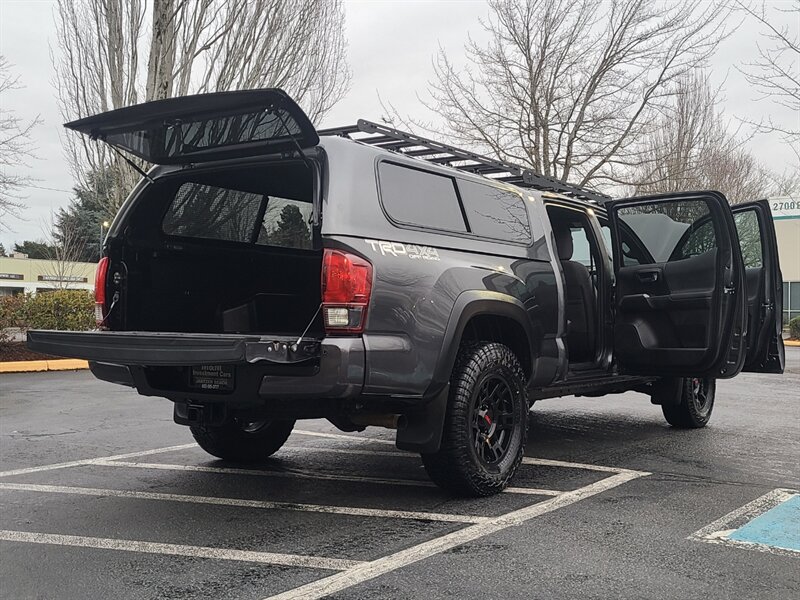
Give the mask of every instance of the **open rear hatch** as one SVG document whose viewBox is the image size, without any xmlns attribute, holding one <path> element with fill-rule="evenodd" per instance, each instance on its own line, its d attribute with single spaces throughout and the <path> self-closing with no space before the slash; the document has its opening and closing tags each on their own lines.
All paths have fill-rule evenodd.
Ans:
<svg viewBox="0 0 800 600">
<path fill-rule="evenodd" d="M 259 89 L 194 95 L 148 102 L 103 113 L 67 123 L 65 127 L 86 134 L 155 164 L 184 164 L 273 153 L 316 146 L 320 139 L 304 111 L 281 89 Z"/>
</svg>

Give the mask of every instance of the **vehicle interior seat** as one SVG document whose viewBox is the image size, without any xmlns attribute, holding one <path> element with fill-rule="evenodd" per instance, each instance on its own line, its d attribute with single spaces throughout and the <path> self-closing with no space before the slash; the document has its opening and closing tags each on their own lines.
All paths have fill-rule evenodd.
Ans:
<svg viewBox="0 0 800 600">
<path fill-rule="evenodd" d="M 594 287 L 589 269 L 581 263 L 571 260 L 573 255 L 573 240 L 569 221 L 552 222 L 559 259 L 564 273 L 566 289 L 565 293 L 566 297 L 565 310 L 568 327 L 567 334 L 568 357 L 571 362 L 586 362 L 594 360 L 596 333 L 596 300 Z"/>
</svg>

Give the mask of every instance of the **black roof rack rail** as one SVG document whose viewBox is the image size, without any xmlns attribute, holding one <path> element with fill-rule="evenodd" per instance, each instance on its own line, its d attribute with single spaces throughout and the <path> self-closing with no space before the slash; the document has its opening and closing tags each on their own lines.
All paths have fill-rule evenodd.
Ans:
<svg viewBox="0 0 800 600">
<path fill-rule="evenodd" d="M 355 125 L 332 128 L 317 131 L 320 136 L 340 136 L 438 164 L 442 164 L 468 172 L 482 175 L 522 187 L 555 192 L 600 204 L 609 201 L 611 197 L 591 190 L 570 185 L 549 177 L 539 175 L 527 168 L 494 159 L 383 125 L 360 119 Z M 352 134 L 365 134 L 356 136 Z"/>
</svg>

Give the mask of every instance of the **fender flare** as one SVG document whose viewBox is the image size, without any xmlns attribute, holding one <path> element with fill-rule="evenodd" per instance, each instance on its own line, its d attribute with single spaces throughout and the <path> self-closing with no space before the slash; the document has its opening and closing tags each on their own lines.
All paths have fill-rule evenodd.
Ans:
<svg viewBox="0 0 800 600">
<path fill-rule="evenodd" d="M 434 453 L 440 449 L 449 392 L 449 381 L 456 359 L 464 331 L 471 318 L 480 315 L 489 315 L 509 318 L 518 323 L 525 333 L 529 347 L 529 373 L 533 369 L 536 352 L 533 346 L 533 328 L 526 311 L 521 301 L 509 295 L 487 290 L 472 290 L 463 292 L 456 299 L 443 337 L 440 355 L 433 373 L 432 380 L 425 395 L 429 399 L 423 410 L 407 415 L 407 425 L 398 431 L 396 442 L 397 448 L 420 453 Z"/>
<path fill-rule="evenodd" d="M 509 295 L 487 290 L 473 290 L 460 293 L 455 302 L 443 338 L 442 348 L 428 392 L 435 393 L 449 381 L 456 359 L 463 334 L 469 321 L 475 316 L 486 315 L 505 317 L 514 320 L 523 330 L 528 341 L 529 359 L 531 363 L 522 367 L 528 372 L 532 372 L 534 359 L 537 353 L 532 342 L 535 338 L 529 317 L 521 301 Z"/>
</svg>

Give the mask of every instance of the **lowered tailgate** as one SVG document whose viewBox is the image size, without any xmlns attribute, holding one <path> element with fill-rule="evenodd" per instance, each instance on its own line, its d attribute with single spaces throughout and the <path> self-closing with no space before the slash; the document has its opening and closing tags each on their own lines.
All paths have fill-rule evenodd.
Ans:
<svg viewBox="0 0 800 600">
<path fill-rule="evenodd" d="M 287 337 L 267 338 L 257 335 L 233 334 L 212 334 L 149 332 L 115 332 L 107 331 L 85 332 L 74 332 L 47 330 L 30 330 L 27 334 L 27 345 L 31 350 L 52 355 L 125 365 L 170 366 L 209 364 L 255 363 L 261 361 L 284 363 L 302 362 L 320 356 L 320 341 L 304 339 L 297 344 L 297 339 Z"/>
</svg>

